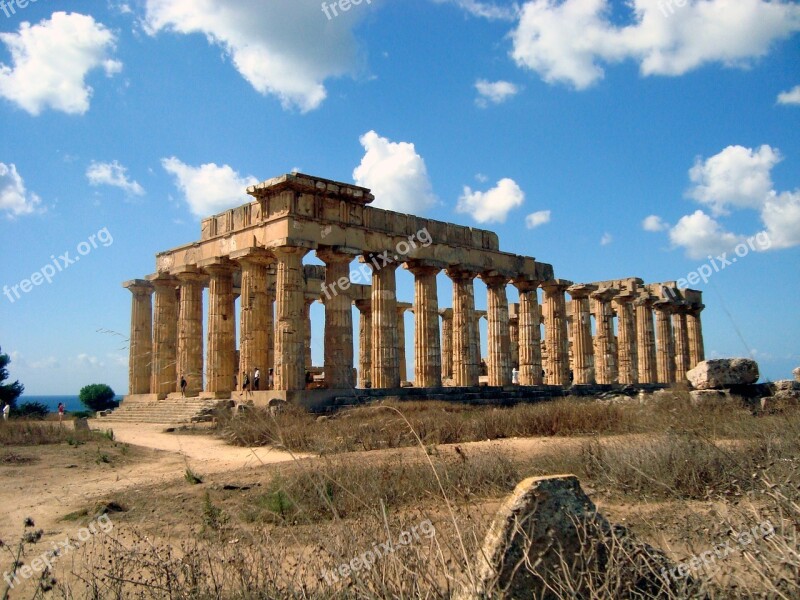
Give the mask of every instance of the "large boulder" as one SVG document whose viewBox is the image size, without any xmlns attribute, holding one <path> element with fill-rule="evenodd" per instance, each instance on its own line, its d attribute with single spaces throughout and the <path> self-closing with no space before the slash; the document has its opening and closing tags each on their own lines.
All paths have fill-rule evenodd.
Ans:
<svg viewBox="0 0 800 600">
<path fill-rule="evenodd" d="M 687 378 L 695 390 L 722 389 L 738 385 L 747 385 L 755 383 L 760 377 L 757 363 L 751 359 L 741 358 L 731 359 L 714 359 L 701 362 L 694 368 L 687 372 Z"/>
<path fill-rule="evenodd" d="M 792 372 L 796 381 L 800 382 L 800 367 L 796 367 Z"/>
<path fill-rule="evenodd" d="M 486 536 L 482 550 L 477 558 L 472 581 L 463 585 L 454 596 L 454 600 L 519 599 L 551 599 L 567 597 L 590 597 L 590 590 L 607 589 L 612 597 L 651 598 L 662 597 L 689 597 L 696 584 L 691 577 L 675 579 L 663 575 L 675 568 L 661 551 L 637 540 L 623 527 L 611 525 L 597 510 L 573 474 L 547 477 L 532 477 L 521 482 L 500 508 Z M 615 577 L 605 585 L 601 581 L 610 570 Z"/>
</svg>

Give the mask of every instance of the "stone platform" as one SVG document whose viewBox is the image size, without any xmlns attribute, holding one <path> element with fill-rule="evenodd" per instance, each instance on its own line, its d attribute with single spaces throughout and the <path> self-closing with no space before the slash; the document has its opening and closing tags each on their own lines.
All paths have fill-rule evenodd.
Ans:
<svg viewBox="0 0 800 600">
<path fill-rule="evenodd" d="M 125 422 L 173 424 L 189 423 L 194 418 L 202 415 L 213 409 L 219 404 L 220 400 L 196 397 L 192 398 L 169 398 L 159 400 L 156 394 L 143 394 L 132 396 L 126 396 L 117 409 L 107 416 L 98 416 L 98 422 L 103 423 Z M 227 400 L 222 402 L 227 405 Z"/>
</svg>

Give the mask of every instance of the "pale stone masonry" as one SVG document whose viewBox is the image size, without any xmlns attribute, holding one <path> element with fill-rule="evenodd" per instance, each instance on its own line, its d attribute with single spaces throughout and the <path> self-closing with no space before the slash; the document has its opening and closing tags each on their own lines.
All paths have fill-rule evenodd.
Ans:
<svg viewBox="0 0 800 600">
<path fill-rule="evenodd" d="M 156 273 L 123 284 L 132 293 L 129 374 L 130 395 L 181 396 L 180 381 L 186 379 L 185 395 L 224 399 L 241 390 L 245 376 L 252 382 L 256 368 L 261 372 L 260 398 L 293 398 L 307 387 L 310 370 L 316 374 L 316 384 L 335 393 L 356 388 L 395 389 L 408 381 L 417 388 L 472 387 L 484 381 L 493 387 L 508 387 L 517 368 L 519 386 L 552 386 L 668 383 L 684 379 L 686 372 L 704 359 L 701 292 L 677 289 L 674 282 L 646 284 L 640 278 L 578 283 L 556 278 L 552 265 L 500 250 L 497 236 L 492 232 L 369 207 L 374 198 L 368 189 L 300 174 L 281 176 L 247 188 L 254 201 L 202 221 L 200 240 L 156 255 Z M 321 368 L 312 366 L 311 306 L 317 301 L 325 305 Z M 397 268 L 402 265 L 414 279 L 413 303 L 401 302 L 397 295 Z M 452 306 L 439 306 L 439 277 L 448 277 L 452 284 Z M 488 319 L 485 362 L 488 376 L 482 380 L 479 318 Z M 487 289 L 487 311 L 475 310 L 476 280 Z M 413 346 L 406 348 L 405 312 L 413 314 Z M 274 389 L 266 393 L 269 369 L 274 369 Z M 358 357 L 355 352 L 353 312 L 357 315 Z M 410 350 L 414 372 L 406 373 L 406 355 Z M 324 265 L 303 264 L 309 254 Z M 509 285 L 519 299 L 509 303 Z M 203 323 L 204 301 L 207 305 L 207 323 Z"/>
</svg>

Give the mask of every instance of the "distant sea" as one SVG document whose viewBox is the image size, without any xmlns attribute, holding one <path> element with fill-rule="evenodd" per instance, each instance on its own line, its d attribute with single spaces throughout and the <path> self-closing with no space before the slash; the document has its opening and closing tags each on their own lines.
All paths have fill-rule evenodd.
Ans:
<svg viewBox="0 0 800 600">
<path fill-rule="evenodd" d="M 16 401 L 17 406 L 25 402 L 38 402 L 43 404 L 49 408 L 51 412 L 57 412 L 58 403 L 63 402 L 67 411 L 71 412 L 87 410 L 80 401 L 78 395 L 54 395 L 40 396 L 23 394 Z M 116 396 L 116 401 L 121 401 L 124 396 Z"/>
</svg>

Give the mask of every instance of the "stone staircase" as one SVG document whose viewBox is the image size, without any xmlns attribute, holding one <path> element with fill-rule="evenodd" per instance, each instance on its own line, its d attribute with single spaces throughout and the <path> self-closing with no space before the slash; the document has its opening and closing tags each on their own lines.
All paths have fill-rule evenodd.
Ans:
<svg viewBox="0 0 800 600">
<path fill-rule="evenodd" d="M 194 398 L 187 398 L 156 400 L 133 398 L 129 397 L 122 401 L 119 407 L 106 416 L 101 416 L 98 412 L 98 422 L 103 423 L 125 422 L 142 423 L 177 424 L 192 422 L 193 418 L 198 418 L 212 410 L 219 404 L 221 400 Z"/>
</svg>

